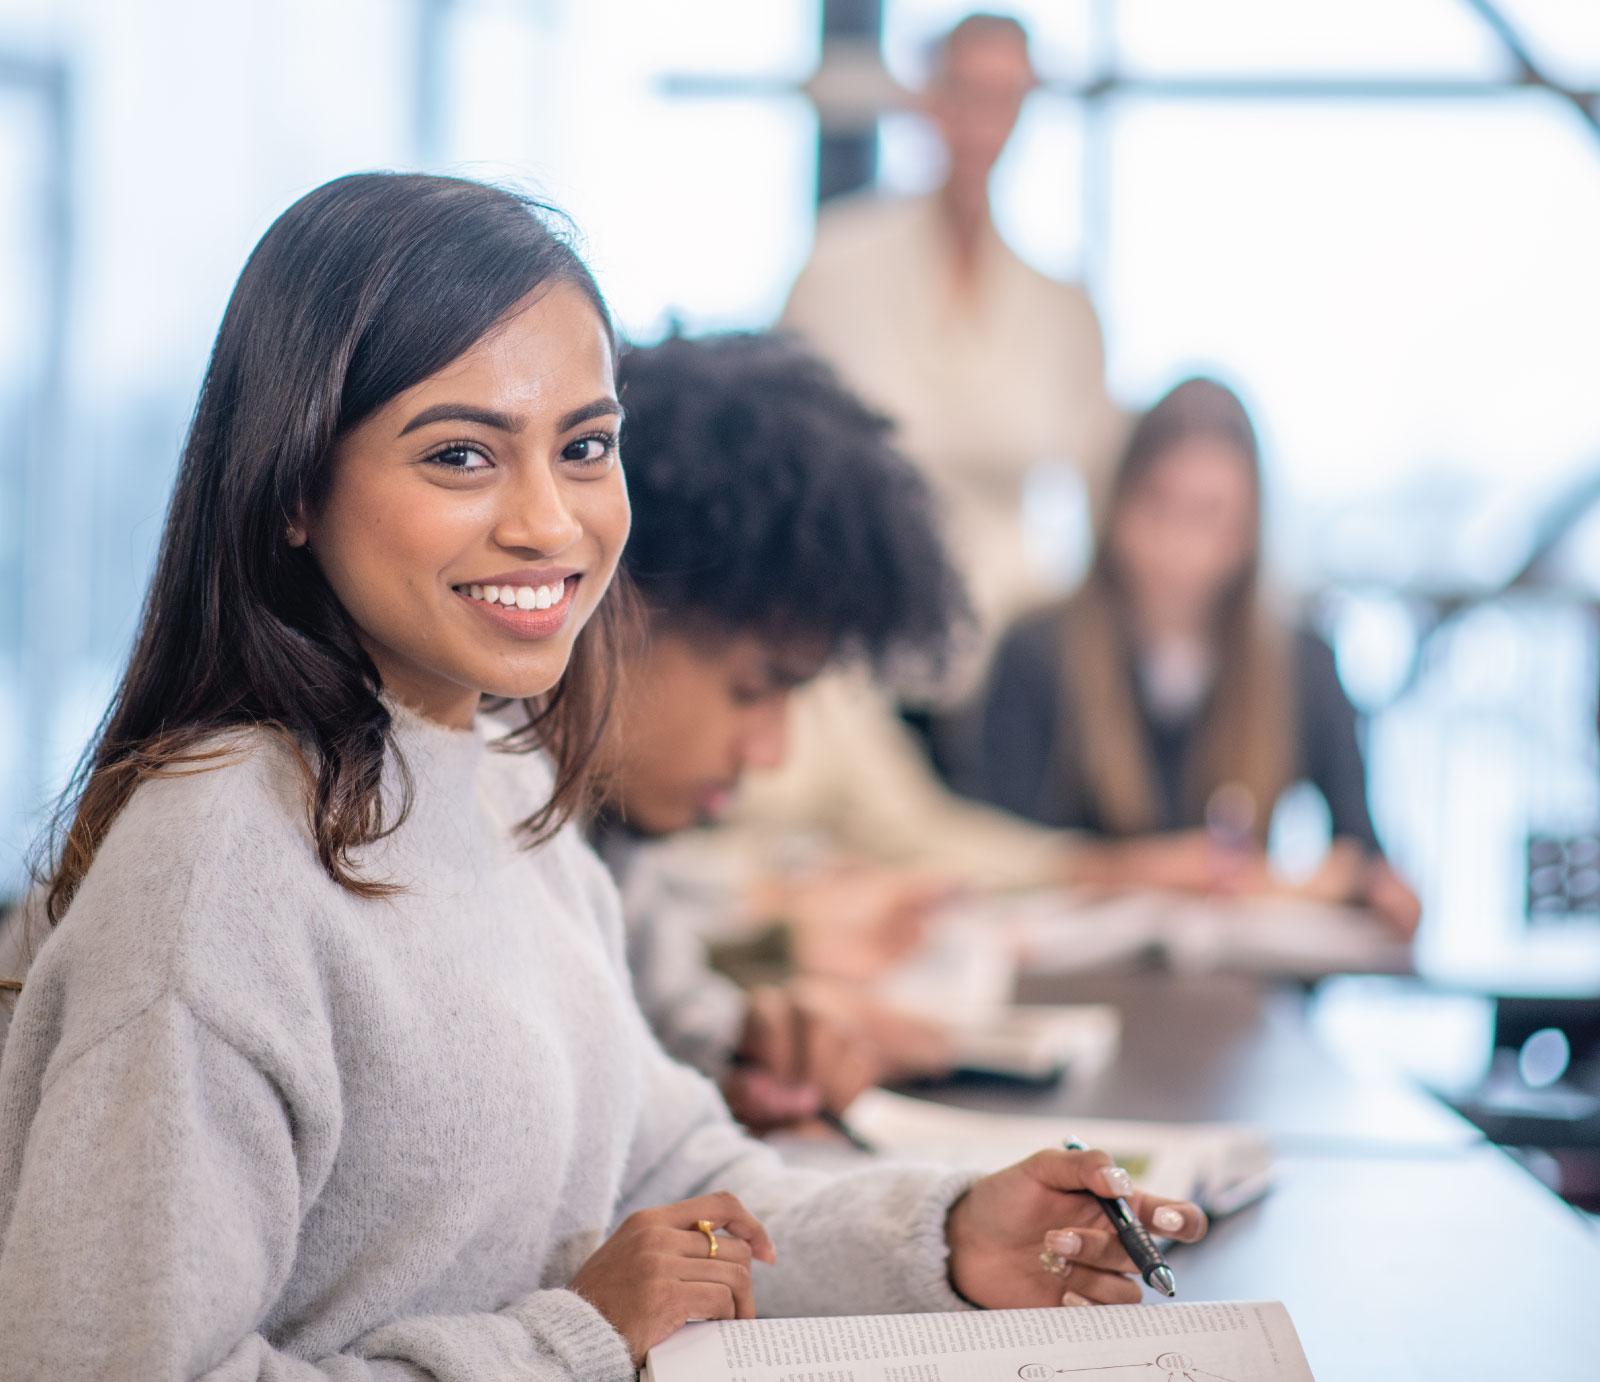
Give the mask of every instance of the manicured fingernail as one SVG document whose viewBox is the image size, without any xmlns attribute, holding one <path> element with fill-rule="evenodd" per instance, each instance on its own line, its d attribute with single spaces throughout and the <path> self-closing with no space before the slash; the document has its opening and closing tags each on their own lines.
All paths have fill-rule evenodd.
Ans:
<svg viewBox="0 0 1600 1382">
<path fill-rule="evenodd" d="M 1181 1231 L 1185 1222 L 1185 1217 L 1182 1211 L 1172 1206 L 1162 1206 L 1155 1211 L 1152 1217 L 1152 1225 L 1158 1230 L 1169 1233 Z"/>
<path fill-rule="evenodd" d="M 1039 1260 L 1046 1270 L 1060 1277 L 1065 1278 L 1072 1268 L 1066 1258 L 1058 1253 L 1046 1251 L 1039 1254 Z"/>
<path fill-rule="evenodd" d="M 1044 1241 L 1046 1248 L 1052 1252 L 1068 1258 L 1076 1257 L 1080 1254 L 1083 1245 L 1081 1237 L 1075 1230 L 1053 1230 L 1046 1233 Z"/>
<path fill-rule="evenodd" d="M 1103 1169 L 1103 1180 L 1112 1196 L 1123 1197 L 1130 1195 L 1134 1189 L 1132 1178 L 1126 1170 L 1116 1165 Z"/>
<path fill-rule="evenodd" d="M 1069 1291 L 1062 1294 L 1061 1305 L 1071 1307 L 1087 1306 L 1091 1303 L 1087 1298 L 1074 1292 Z"/>
</svg>

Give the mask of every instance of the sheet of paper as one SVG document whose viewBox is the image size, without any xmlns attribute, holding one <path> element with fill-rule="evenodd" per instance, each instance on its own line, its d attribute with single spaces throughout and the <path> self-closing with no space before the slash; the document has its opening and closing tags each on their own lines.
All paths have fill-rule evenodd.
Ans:
<svg viewBox="0 0 1600 1382">
<path fill-rule="evenodd" d="M 1231 1187 L 1251 1180 L 1263 1183 L 1273 1161 L 1266 1139 L 1248 1127 L 1228 1124 L 1186 1124 L 998 1114 L 961 1109 L 876 1089 L 864 1092 L 845 1115 L 852 1128 L 887 1156 L 988 1171 L 1008 1165 L 1042 1148 L 1056 1146 L 1069 1134 L 1110 1153 L 1135 1179 L 1142 1189 L 1171 1198 L 1199 1198 L 1203 1203 Z"/>
<path fill-rule="evenodd" d="M 722 1322 L 690 1325 L 651 1352 L 646 1376 L 653 1382 L 1013 1382 L 1315 1382 L 1287 1313 L 1277 1303 L 1197 1303 L 1163 1305 Z"/>
</svg>

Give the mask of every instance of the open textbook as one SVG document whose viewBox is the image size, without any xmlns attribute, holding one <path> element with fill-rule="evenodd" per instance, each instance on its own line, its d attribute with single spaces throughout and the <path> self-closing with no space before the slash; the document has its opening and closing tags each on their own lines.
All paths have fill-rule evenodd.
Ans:
<svg viewBox="0 0 1600 1382">
<path fill-rule="evenodd" d="M 643 1376 L 649 1382 L 1013 1382 L 1315 1382 L 1286 1309 L 1279 1303 L 1202 1302 L 1180 1304 L 710 1322 L 690 1324 L 649 1352 Z"/>
<path fill-rule="evenodd" d="M 1230 1124 L 1192 1124 L 999 1114 L 962 1109 L 873 1088 L 858 1097 L 846 1114 L 852 1129 L 881 1153 L 902 1160 L 929 1161 L 988 1172 L 1009 1165 L 1040 1149 L 1060 1145 L 1068 1134 L 1106 1151 L 1133 1176 L 1141 1189 L 1161 1196 L 1194 1200 L 1215 1217 L 1227 1214 L 1258 1198 L 1268 1188 L 1274 1160 L 1266 1137 L 1248 1127 Z"/>
</svg>

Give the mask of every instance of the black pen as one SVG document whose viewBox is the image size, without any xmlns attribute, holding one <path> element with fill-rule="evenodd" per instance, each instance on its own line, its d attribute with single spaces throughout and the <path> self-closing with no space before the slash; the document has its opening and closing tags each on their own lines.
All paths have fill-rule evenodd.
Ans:
<svg viewBox="0 0 1600 1382">
<path fill-rule="evenodd" d="M 818 1120 L 848 1142 L 858 1151 L 869 1154 L 876 1154 L 879 1149 L 860 1134 L 839 1114 L 825 1108 L 817 1114 Z"/>
<path fill-rule="evenodd" d="M 1146 1283 L 1169 1298 L 1176 1295 L 1175 1278 L 1149 1233 L 1124 1198 L 1093 1194 L 1114 1227 L 1118 1238 Z M 1085 1143 L 1070 1137 L 1064 1144 L 1067 1150 L 1076 1151 L 1090 1150 Z"/>
</svg>

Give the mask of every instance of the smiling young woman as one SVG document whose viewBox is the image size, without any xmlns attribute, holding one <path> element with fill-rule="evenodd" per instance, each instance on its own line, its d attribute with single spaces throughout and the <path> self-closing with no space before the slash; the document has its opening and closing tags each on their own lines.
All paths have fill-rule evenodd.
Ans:
<svg viewBox="0 0 1600 1382">
<path fill-rule="evenodd" d="M 224 318 L 181 469 L 138 639 L 79 788 L 47 885 L 52 930 L 34 958 L 0 1054 L 0 1330 L 7 1377 L 451 1382 L 490 1377 L 628 1382 L 645 1350 L 690 1317 L 843 1311 L 1042 1303 L 1085 1302 L 1138 1294 L 1086 1188 L 1126 1189 L 1102 1153 L 1049 1152 L 988 1178 L 884 1166 L 831 1182 L 791 1172 L 734 1128 L 712 1085 L 667 1058 L 648 1034 L 628 983 L 616 893 L 574 826 L 610 685 L 620 613 L 612 580 L 629 521 L 616 452 L 611 328 L 593 280 L 536 209 L 509 193 L 449 179 L 371 174 L 327 184 L 288 209 L 252 254 Z M 529 723 L 493 754 L 474 721 L 484 696 L 524 700 Z M 1199 1211 L 1143 1198 L 1139 1209 L 1162 1232 L 1198 1237 Z"/>
<path fill-rule="evenodd" d="M 405 812 L 405 794 L 385 805 L 378 790 L 395 701 L 456 726 L 470 724 L 481 693 L 527 699 L 530 719 L 519 747 L 546 747 L 556 760 L 556 789 L 527 825 L 546 834 L 581 805 L 614 681 L 616 629 L 626 621 L 626 599 L 603 600 L 628 529 L 627 500 L 617 463 L 612 327 L 598 288 L 577 255 L 517 197 L 456 180 L 362 175 L 329 183 L 290 208 L 253 252 L 225 312 L 183 457 L 143 618 L 127 670 L 68 802 L 71 816 L 48 872 L 49 918 L 59 921 L 116 816 L 145 778 L 214 761 L 218 730 L 271 725 L 303 751 L 316 783 L 311 822 L 319 858 L 333 878 L 360 891 L 383 887 L 352 868 L 352 852 L 380 837 Z M 560 568 L 564 617 L 551 626 L 490 620 L 461 589 L 479 579 L 517 590 L 531 577 L 551 581 Z"/>
</svg>

